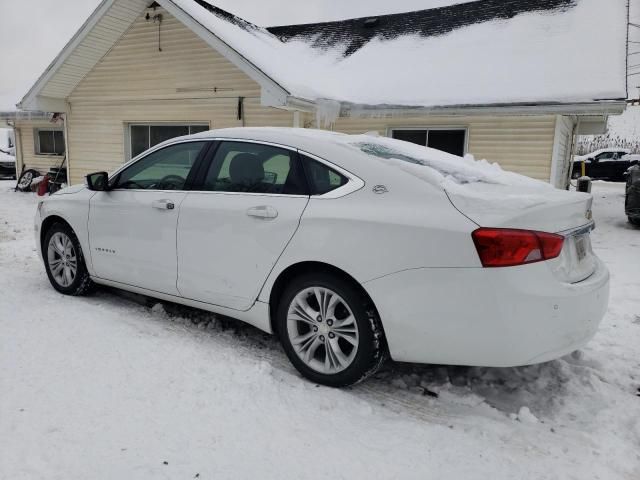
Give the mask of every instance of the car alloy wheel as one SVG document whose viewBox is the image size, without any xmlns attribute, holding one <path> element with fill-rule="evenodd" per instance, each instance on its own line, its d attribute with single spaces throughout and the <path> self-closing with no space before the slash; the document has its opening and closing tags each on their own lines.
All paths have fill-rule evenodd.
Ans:
<svg viewBox="0 0 640 480">
<path fill-rule="evenodd" d="M 72 241 L 64 232 L 56 232 L 49 240 L 47 251 L 47 260 L 51 274 L 56 283 L 64 288 L 69 287 L 74 281 L 76 277 L 78 269 L 78 264 L 76 252 Z"/>
<path fill-rule="evenodd" d="M 349 367 L 353 362 L 358 350 L 359 340 L 358 326 L 355 317 L 346 301 L 335 292 L 327 288 L 321 287 L 313 287 L 302 290 L 294 297 L 289 306 L 287 317 L 287 335 L 296 354 L 309 368 L 321 374 L 330 375 L 341 372 Z"/>
</svg>

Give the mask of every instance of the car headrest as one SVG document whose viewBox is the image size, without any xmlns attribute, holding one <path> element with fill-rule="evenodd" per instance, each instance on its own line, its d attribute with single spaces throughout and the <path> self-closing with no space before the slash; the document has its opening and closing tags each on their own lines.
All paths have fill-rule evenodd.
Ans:
<svg viewBox="0 0 640 480">
<path fill-rule="evenodd" d="M 265 174 L 262 161 L 256 155 L 248 153 L 242 153 L 235 156 L 230 163 L 229 170 L 230 177 L 232 184 L 236 185 L 251 186 L 259 183 L 264 180 Z"/>
</svg>

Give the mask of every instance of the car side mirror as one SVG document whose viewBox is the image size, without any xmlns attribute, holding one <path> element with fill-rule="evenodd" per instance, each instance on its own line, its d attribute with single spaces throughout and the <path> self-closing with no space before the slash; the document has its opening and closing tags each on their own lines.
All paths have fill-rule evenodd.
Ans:
<svg viewBox="0 0 640 480">
<path fill-rule="evenodd" d="M 96 172 L 86 176 L 87 185 L 89 190 L 94 191 L 109 191 L 108 176 L 108 172 Z"/>
</svg>

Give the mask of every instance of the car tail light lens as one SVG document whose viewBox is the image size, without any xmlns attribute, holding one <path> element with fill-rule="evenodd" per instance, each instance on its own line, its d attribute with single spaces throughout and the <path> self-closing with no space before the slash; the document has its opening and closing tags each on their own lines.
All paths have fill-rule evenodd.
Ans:
<svg viewBox="0 0 640 480">
<path fill-rule="evenodd" d="M 526 230 L 506 229 L 480 228 L 472 233 L 473 240 L 484 267 L 504 267 L 521 265 L 553 259 L 559 256 L 564 242 L 564 237 L 556 234 Z"/>
</svg>

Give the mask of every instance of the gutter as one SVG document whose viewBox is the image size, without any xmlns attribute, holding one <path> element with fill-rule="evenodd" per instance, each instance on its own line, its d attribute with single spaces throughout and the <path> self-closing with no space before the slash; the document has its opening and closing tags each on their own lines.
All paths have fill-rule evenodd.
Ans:
<svg viewBox="0 0 640 480">
<path fill-rule="evenodd" d="M 437 106 L 430 107 L 391 105 L 387 104 L 375 105 L 369 105 L 341 102 L 340 118 L 361 117 L 436 115 L 444 116 L 449 115 L 555 115 L 599 116 L 621 115 L 627 107 L 627 100 L 603 100 L 601 101 L 573 103 L 505 104 Z M 293 96 L 287 96 L 283 106 L 278 108 L 289 110 L 295 110 L 313 113 L 319 108 L 317 102 Z"/>
<path fill-rule="evenodd" d="M 443 115 L 488 115 L 542 115 L 546 114 L 561 115 L 620 115 L 626 110 L 626 100 L 608 100 L 579 103 L 515 104 L 473 105 L 438 106 L 432 107 L 415 107 L 388 105 L 381 105 L 377 106 L 342 103 L 340 117 L 365 117 L 388 116 Z"/>
<path fill-rule="evenodd" d="M 12 112 L 0 112 L 0 119 L 8 121 L 25 120 L 49 120 L 53 114 L 48 112 L 34 111 L 14 111 Z"/>
</svg>

